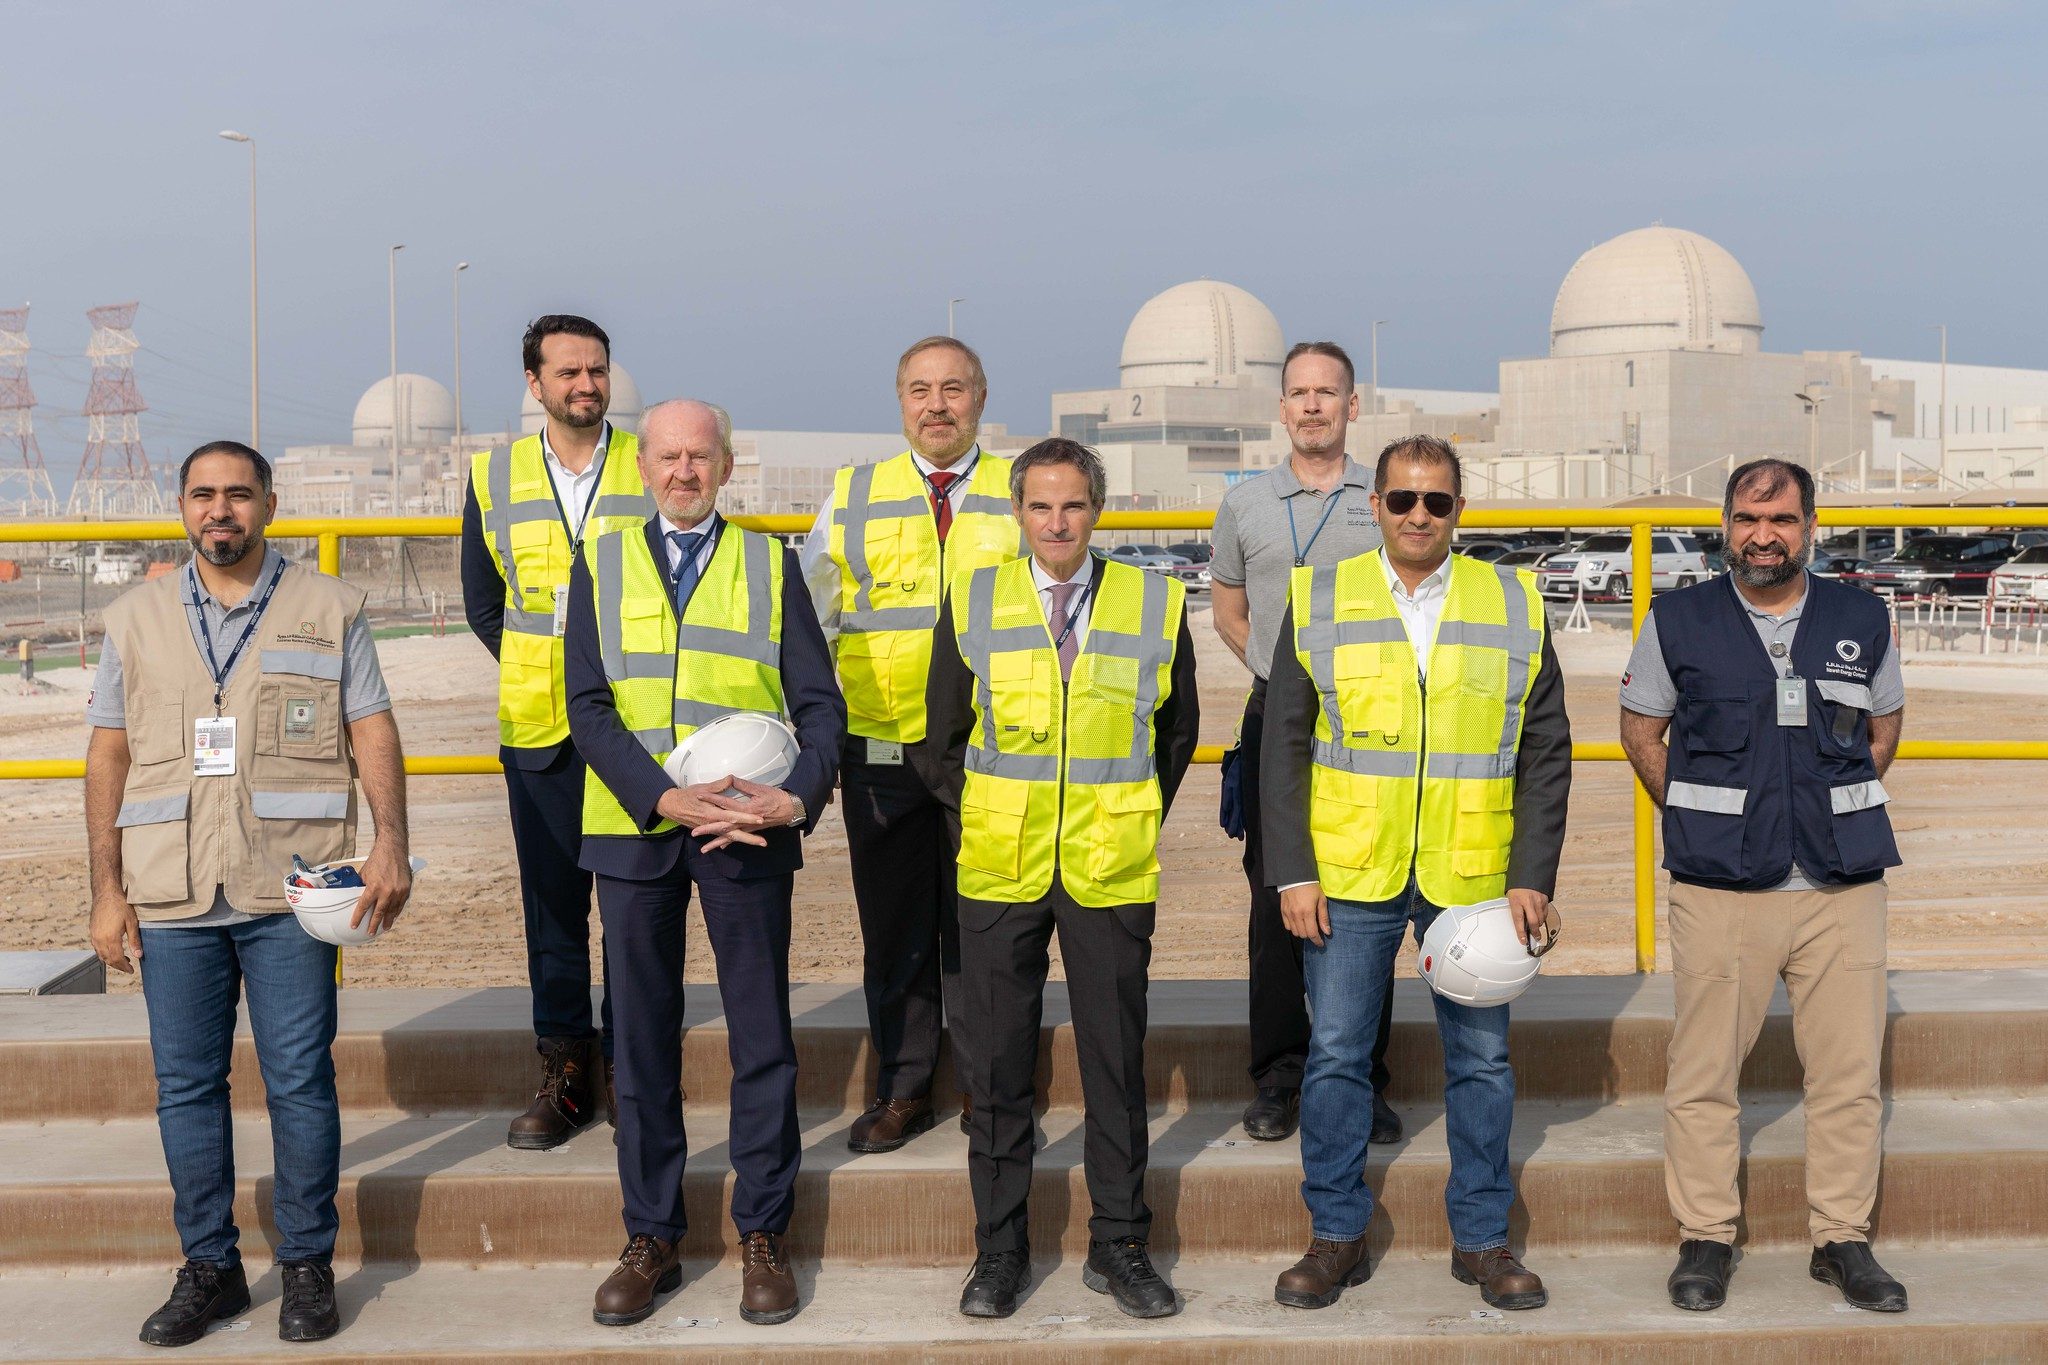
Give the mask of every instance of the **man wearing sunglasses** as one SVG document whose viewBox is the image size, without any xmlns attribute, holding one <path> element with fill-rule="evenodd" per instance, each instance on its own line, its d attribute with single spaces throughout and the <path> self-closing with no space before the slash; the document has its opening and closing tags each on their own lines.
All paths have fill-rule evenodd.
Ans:
<svg viewBox="0 0 2048 1365">
<path fill-rule="evenodd" d="M 1365 1242 L 1374 1203 L 1364 1173 L 1373 1090 L 1369 1063 L 1391 965 L 1410 924 L 1418 943 L 1443 908 L 1507 897 L 1530 952 L 1544 951 L 1556 932 L 1552 906 L 1571 777 L 1570 735 L 1561 677 L 1532 575 L 1451 555 L 1450 541 L 1464 504 L 1458 455 L 1446 441 L 1420 435 L 1392 443 L 1378 456 L 1372 505 L 1385 540 L 1381 551 L 1295 571 L 1268 690 L 1262 771 L 1267 875 L 1279 889 L 1286 927 L 1304 941 L 1304 975 L 1313 1025 L 1302 1099 L 1301 1148 L 1313 1239 L 1305 1256 L 1279 1277 L 1274 1297 L 1290 1307 L 1323 1308 L 1370 1275 Z M 1548 1302 L 1542 1282 L 1506 1246 L 1514 1193 L 1507 1151 L 1514 1095 L 1506 1006 L 1474 1007 L 1432 996 L 1445 1059 L 1446 1124 L 1451 1167 L 1445 1202 L 1454 1245 L 1451 1273 L 1499 1309 L 1531 1309 Z"/>
</svg>

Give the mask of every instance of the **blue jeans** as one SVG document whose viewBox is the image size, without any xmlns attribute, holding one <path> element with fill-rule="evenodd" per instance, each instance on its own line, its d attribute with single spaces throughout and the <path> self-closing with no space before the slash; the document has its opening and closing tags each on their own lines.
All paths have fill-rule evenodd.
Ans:
<svg viewBox="0 0 2048 1365">
<path fill-rule="evenodd" d="M 144 929 L 141 971 L 159 1097 L 156 1111 L 174 1195 L 174 1217 L 186 1258 L 226 1267 L 239 1262 L 229 1078 L 239 997 L 245 989 L 272 1128 L 277 1259 L 329 1261 L 340 1225 L 335 1205 L 340 1159 L 340 1123 L 331 1048 L 337 1027 L 336 949 L 305 934 L 291 914 L 282 912 L 228 927 Z"/>
<path fill-rule="evenodd" d="M 1300 1137 L 1304 1174 L 1302 1192 L 1317 1238 L 1352 1241 L 1366 1234 L 1374 1206 L 1364 1175 L 1373 1098 L 1370 1074 L 1383 997 L 1404 932 L 1411 922 L 1418 944 L 1439 912 L 1411 881 L 1402 894 L 1383 902 L 1328 901 L 1331 930 L 1322 948 L 1303 940 L 1305 980 L 1313 1023 L 1302 1092 Z M 1508 1007 L 1471 1008 L 1432 994 L 1444 1054 L 1446 1116 L 1451 1170 L 1444 1201 L 1454 1244 L 1459 1251 L 1474 1252 L 1505 1246 L 1514 1193 L 1507 1154 L 1515 1088 L 1508 1047 Z"/>
</svg>

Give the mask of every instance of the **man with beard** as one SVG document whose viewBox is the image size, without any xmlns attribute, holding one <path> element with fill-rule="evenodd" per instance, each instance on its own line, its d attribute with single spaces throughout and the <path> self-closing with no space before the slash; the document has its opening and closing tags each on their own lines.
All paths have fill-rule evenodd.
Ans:
<svg viewBox="0 0 2048 1365">
<path fill-rule="evenodd" d="M 533 1024 L 542 1065 L 542 1080 L 533 1103 L 508 1126 L 508 1146 L 543 1150 L 560 1144 L 603 1112 L 611 1118 L 610 1066 L 612 1022 L 608 989 L 596 1022 L 592 1021 L 589 928 L 592 876 L 579 866 L 585 765 L 570 737 L 565 701 L 563 640 L 571 565 L 582 542 L 608 530 L 642 525 L 653 512 L 638 471 L 636 438 L 606 421 L 610 390 L 608 335 L 595 322 L 573 315 L 547 315 L 530 323 L 521 345 L 528 388 L 547 414 L 543 430 L 501 451 L 475 455 L 463 517 L 461 565 L 466 619 L 499 664 L 498 720 L 515 855 L 520 875 Z"/>
<path fill-rule="evenodd" d="M 1655 599 L 1621 682 L 1620 739 L 1643 785 L 1662 808 L 1675 1004 L 1665 1100 L 1666 1190 L 1683 1241 L 1667 1287 L 1675 1306 L 1702 1312 L 1725 1303 L 1740 1204 L 1740 1069 L 1762 1026 L 1777 979 L 1786 983 L 1802 1060 L 1812 1277 L 1837 1286 L 1853 1307 L 1904 1312 L 1907 1291 L 1877 1264 L 1868 1244 L 1881 1160 L 1880 1072 L 1887 997 L 1886 868 L 1899 864 L 1881 780 L 1900 743 L 1905 695 L 1886 607 L 1874 594 L 1807 572 L 1816 524 L 1813 478 L 1802 466 L 1765 458 L 1734 470 L 1723 498 L 1729 574 Z"/>
<path fill-rule="evenodd" d="M 336 948 L 305 933 L 289 911 L 282 883 L 296 853 L 315 865 L 354 855 L 357 771 L 376 824 L 354 923 L 381 930 L 398 918 L 411 889 L 401 746 L 358 589 L 284 560 L 263 538 L 276 509 L 269 463 L 251 447 L 227 440 L 199 447 L 180 468 L 179 511 L 196 554 L 182 569 L 126 592 L 105 610 L 105 636 L 92 695 L 85 793 L 92 882 L 91 941 L 101 960 L 116 971 L 140 970 L 159 1097 L 156 1109 L 185 1261 L 170 1299 L 142 1326 L 143 1343 L 184 1346 L 251 1303 L 238 1251 L 229 1080 L 239 998 L 244 991 L 271 1124 L 276 1254 L 283 1282 L 278 1334 L 286 1341 L 320 1341 L 339 1330 L 331 1262 L 337 1231 L 340 1124 L 331 1048 L 337 1025 Z"/>
<path fill-rule="evenodd" d="M 804 573 L 835 662 L 848 713 L 848 737 L 841 770 L 851 870 L 864 944 L 864 988 L 878 1074 L 874 1100 L 849 1130 L 848 1147 L 857 1152 L 892 1151 L 936 1122 L 931 1093 L 942 1031 L 949 1031 L 955 1078 L 964 1088 L 972 1042 L 963 1036 L 956 1007 L 959 973 L 954 854 L 959 836 L 957 817 L 938 803 L 921 774 L 937 771 L 927 738 L 925 689 L 944 590 L 953 578 L 1022 556 L 1024 547 L 1010 503 L 1010 461 L 982 452 L 976 439 L 988 388 L 980 357 L 957 339 L 933 335 L 913 344 L 897 363 L 896 387 L 909 450 L 880 464 L 843 469 L 802 550 Z"/>
</svg>

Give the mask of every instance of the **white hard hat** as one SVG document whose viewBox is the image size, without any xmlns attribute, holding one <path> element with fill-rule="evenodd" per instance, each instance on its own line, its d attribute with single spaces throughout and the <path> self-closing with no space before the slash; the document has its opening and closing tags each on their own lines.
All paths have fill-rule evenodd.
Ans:
<svg viewBox="0 0 2048 1365">
<path fill-rule="evenodd" d="M 1480 1007 L 1506 1004 L 1521 995 L 1540 972 L 1540 956 L 1555 940 L 1554 920 L 1547 940 L 1534 952 L 1517 937 L 1514 913 L 1505 897 L 1476 904 L 1444 908 L 1424 935 L 1417 958 L 1418 972 L 1437 994 L 1463 1004 Z"/>
<path fill-rule="evenodd" d="M 758 712 L 735 712 L 714 720 L 688 735 L 663 765 L 670 778 L 680 786 L 697 785 L 733 776 L 770 787 L 788 778 L 800 751 L 794 731 L 779 717 Z"/>
<path fill-rule="evenodd" d="M 301 927 L 315 939 L 339 946 L 361 946 L 376 936 L 367 916 L 362 925 L 352 925 L 351 920 L 365 888 L 360 885 L 337 887 L 299 885 L 289 873 L 284 880 L 285 896 Z M 320 865 L 312 870 L 318 874 L 342 867 L 360 868 L 365 858 L 351 858 Z M 410 861 L 412 871 L 416 876 L 426 865 L 424 860 L 414 856 Z"/>
</svg>

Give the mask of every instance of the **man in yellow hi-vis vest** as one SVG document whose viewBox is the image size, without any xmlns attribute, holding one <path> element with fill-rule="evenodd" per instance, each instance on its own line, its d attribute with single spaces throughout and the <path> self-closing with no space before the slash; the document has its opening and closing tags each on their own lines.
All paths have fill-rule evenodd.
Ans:
<svg viewBox="0 0 2048 1365">
<path fill-rule="evenodd" d="M 928 337 L 912 345 L 898 361 L 896 384 L 908 451 L 878 464 L 843 469 L 801 552 L 804 571 L 848 707 L 850 732 L 841 771 L 850 863 L 864 946 L 864 985 L 871 1036 L 880 1063 L 874 1100 L 849 1131 L 849 1148 L 863 1153 L 892 1151 L 936 1121 L 931 1093 L 942 1031 L 948 1033 L 956 1078 L 964 1075 L 972 1048 L 954 1003 L 958 965 L 952 853 L 958 830 L 915 773 L 927 745 L 925 686 L 946 583 L 966 571 L 1018 558 L 1025 552 L 1010 508 L 1010 461 L 981 451 L 976 438 L 988 387 L 979 356 L 952 337 Z"/>
<path fill-rule="evenodd" d="M 563 639 L 571 565 L 578 545 L 609 529 L 642 525 L 653 512 L 638 470 L 636 438 L 606 421 L 610 392 L 609 338 L 595 322 L 572 315 L 547 315 L 529 325 L 522 345 L 527 384 L 547 415 L 541 432 L 474 458 L 463 518 L 461 566 L 466 618 L 499 663 L 498 720 L 514 847 L 520 875 L 533 1022 L 544 1075 L 533 1103 L 509 1127 L 507 1141 L 513 1148 L 550 1149 L 611 1108 L 608 1083 L 611 1029 L 609 992 L 596 1022 L 591 1011 L 590 921 L 591 875 L 578 866 L 585 765 L 570 739 L 564 694 Z"/>
<path fill-rule="evenodd" d="M 1262 759 L 1266 867 L 1289 930 L 1301 938 L 1312 1025 L 1299 1128 L 1312 1240 L 1306 1256 L 1279 1277 L 1274 1297 L 1290 1307 L 1323 1308 L 1370 1275 L 1365 1239 L 1374 1204 L 1365 1173 L 1372 1106 L 1371 1059 L 1391 963 L 1411 922 L 1418 943 L 1444 907 L 1507 898 L 1525 946 L 1542 948 L 1564 835 L 1572 756 L 1562 681 L 1533 576 L 1449 553 L 1463 498 L 1457 453 L 1436 437 L 1405 437 L 1380 452 L 1371 496 L 1384 547 L 1334 564 L 1297 567 L 1271 668 Z M 1506 1246 L 1514 1190 L 1507 1152 L 1514 1094 L 1506 1004 L 1479 1008 L 1432 995 L 1443 1048 L 1450 1174 L 1445 1200 L 1454 1244 L 1452 1273 L 1499 1309 L 1530 1309 L 1547 1302 L 1543 1284 Z"/>
<path fill-rule="evenodd" d="M 593 1318 L 605 1326 L 641 1322 L 680 1281 L 685 1155 L 681 1078 L 685 922 L 693 889 L 700 903 L 715 963 L 731 1060 L 729 1152 L 735 1178 L 730 1204 L 742 1258 L 741 1317 L 750 1323 L 786 1322 L 800 1306 L 785 1244 L 800 1159 L 788 974 L 793 874 L 802 864 L 801 841 L 830 800 L 846 715 L 793 555 L 771 538 L 730 524 L 715 512 L 715 495 L 732 473 L 731 420 L 713 404 L 680 399 L 650 407 L 644 416 L 641 468 L 659 515 L 587 542 L 574 570 L 566 645 L 569 711 L 575 740 L 589 767 L 582 813 L 582 866 L 595 873 L 615 1006 L 618 1155 L 628 1245 L 594 1299 Z M 799 747 L 792 771 L 775 787 L 735 777 L 678 787 L 663 769 L 668 756 L 703 725 L 740 712 L 787 719 Z"/>
<path fill-rule="evenodd" d="M 955 578 L 934 645 L 927 704 L 930 729 L 922 771 L 934 794 L 960 813 L 957 872 L 961 989 L 955 1000 L 975 1043 L 964 1075 L 972 1099 L 969 1169 L 977 1217 L 977 1260 L 959 1306 L 970 1317 L 1008 1317 L 1030 1275 L 1027 1197 L 1032 1177 L 1034 1079 L 1050 938 L 1059 933 L 1086 1105 L 1086 1179 L 1093 1207 L 1085 1282 L 1134 1317 L 1178 1312 L 1177 1296 L 1148 1259 L 1151 1213 L 1142 1194 L 1147 1155 L 1143 1062 L 1147 977 L 1159 882 L 1158 831 L 1196 745 L 1200 707 L 1180 582 L 1089 553 L 1089 538 L 1105 500 L 1105 473 L 1093 450 L 1055 437 L 1024 451 L 1010 472 L 1013 500 L 1032 555 Z"/>
</svg>

